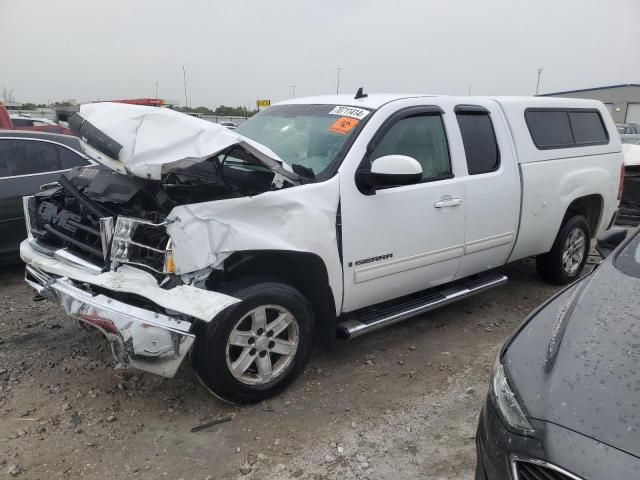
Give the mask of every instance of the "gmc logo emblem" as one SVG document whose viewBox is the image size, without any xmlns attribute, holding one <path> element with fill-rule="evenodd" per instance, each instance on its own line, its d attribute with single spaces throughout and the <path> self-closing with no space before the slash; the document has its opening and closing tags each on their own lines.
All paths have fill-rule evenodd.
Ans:
<svg viewBox="0 0 640 480">
<path fill-rule="evenodd" d="M 81 216 L 66 210 L 63 210 L 59 212 L 57 207 L 51 203 L 47 202 L 43 202 L 38 209 L 38 213 L 46 222 L 57 226 L 72 233 L 75 233 L 77 229 L 75 225 L 77 224 L 81 224 Z"/>
</svg>

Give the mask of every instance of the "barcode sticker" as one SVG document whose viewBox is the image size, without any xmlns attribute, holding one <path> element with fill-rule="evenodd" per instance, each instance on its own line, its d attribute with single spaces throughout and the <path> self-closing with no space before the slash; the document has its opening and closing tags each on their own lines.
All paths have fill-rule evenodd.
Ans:
<svg viewBox="0 0 640 480">
<path fill-rule="evenodd" d="M 354 118 L 358 120 L 361 120 L 367 116 L 370 112 L 367 110 L 356 107 L 346 106 L 337 106 L 328 113 L 332 115 L 344 116 Z"/>
</svg>

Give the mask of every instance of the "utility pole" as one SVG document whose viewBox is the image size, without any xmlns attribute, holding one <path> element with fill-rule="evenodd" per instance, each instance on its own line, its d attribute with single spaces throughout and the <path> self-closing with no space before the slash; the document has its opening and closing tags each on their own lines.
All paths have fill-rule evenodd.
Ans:
<svg viewBox="0 0 640 480">
<path fill-rule="evenodd" d="M 184 65 L 182 66 L 183 70 L 183 75 L 184 89 L 185 103 L 185 107 L 188 107 L 187 90 L 186 70 Z"/>
<path fill-rule="evenodd" d="M 541 77 L 542 71 L 543 73 L 543 68 L 538 68 L 537 73 L 538 73 L 536 89 L 536 96 L 538 96 L 539 92 L 540 83 Z"/>
<path fill-rule="evenodd" d="M 295 91 L 296 85 L 292 85 L 290 86 L 291 90 L 291 97 L 292 99 L 295 98 Z"/>
<path fill-rule="evenodd" d="M 340 67 L 337 67 L 337 79 L 336 90 L 336 94 L 339 94 L 340 81 L 340 77 L 341 71 Z"/>
<path fill-rule="evenodd" d="M 155 82 L 155 98 L 158 99 L 158 82 Z"/>
</svg>

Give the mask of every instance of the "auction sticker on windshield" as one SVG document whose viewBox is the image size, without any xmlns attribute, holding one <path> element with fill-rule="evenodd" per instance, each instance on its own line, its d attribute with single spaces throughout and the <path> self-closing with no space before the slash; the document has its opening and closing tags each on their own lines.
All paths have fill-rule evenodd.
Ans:
<svg viewBox="0 0 640 480">
<path fill-rule="evenodd" d="M 342 117 L 337 120 L 330 126 L 328 130 L 332 132 L 344 135 L 350 132 L 354 128 L 359 124 L 359 120 L 352 118 L 346 117 Z"/>
<path fill-rule="evenodd" d="M 364 118 L 369 114 L 368 110 L 355 107 L 347 106 L 337 106 L 331 110 L 328 114 L 354 118 L 358 120 L 362 120 Z"/>
</svg>

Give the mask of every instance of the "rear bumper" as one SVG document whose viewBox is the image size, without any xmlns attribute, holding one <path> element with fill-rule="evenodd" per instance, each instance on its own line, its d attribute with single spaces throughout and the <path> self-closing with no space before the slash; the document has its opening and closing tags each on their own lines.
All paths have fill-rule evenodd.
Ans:
<svg viewBox="0 0 640 480">
<path fill-rule="evenodd" d="M 118 367 L 122 368 L 131 367 L 166 377 L 173 377 L 193 344 L 195 336 L 189 333 L 191 323 L 149 310 L 124 303 L 102 294 L 96 295 L 82 288 L 80 284 L 66 277 L 55 277 L 27 264 L 25 281 L 40 295 L 54 301 L 63 307 L 68 315 L 100 330 L 110 342 Z"/>
</svg>

